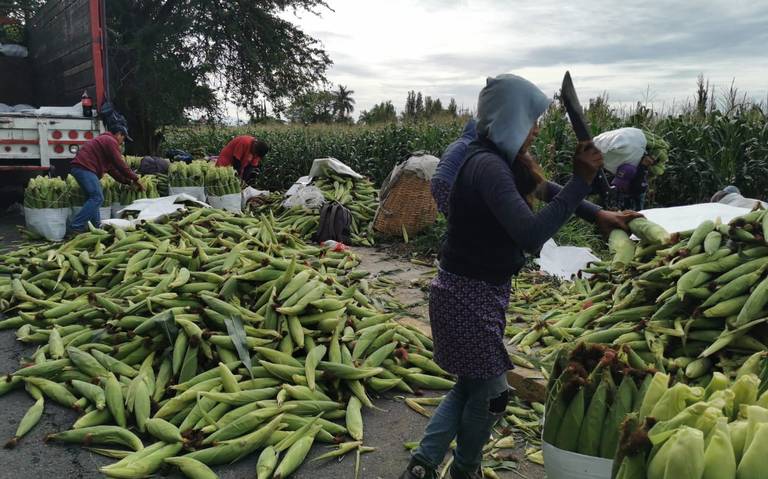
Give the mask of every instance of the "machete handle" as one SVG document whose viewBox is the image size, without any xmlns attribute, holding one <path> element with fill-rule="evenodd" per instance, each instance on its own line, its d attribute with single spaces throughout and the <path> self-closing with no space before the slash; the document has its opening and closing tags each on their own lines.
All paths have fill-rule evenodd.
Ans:
<svg viewBox="0 0 768 479">
<path fill-rule="evenodd" d="M 600 168 L 597 173 L 593 181 L 593 190 L 601 194 L 606 194 L 612 189 L 608 181 L 603 168 Z"/>
</svg>

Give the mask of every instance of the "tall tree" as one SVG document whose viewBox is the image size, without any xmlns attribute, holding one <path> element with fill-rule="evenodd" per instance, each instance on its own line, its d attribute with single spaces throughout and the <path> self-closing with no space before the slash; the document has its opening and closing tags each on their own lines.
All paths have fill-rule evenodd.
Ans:
<svg viewBox="0 0 768 479">
<path fill-rule="evenodd" d="M 291 122 L 304 124 L 321 123 L 331 123 L 335 118 L 335 108 L 336 98 L 333 92 L 326 90 L 318 90 L 305 93 L 296 97 L 286 109 L 286 115 Z"/>
<path fill-rule="evenodd" d="M 422 117 L 425 111 L 424 106 L 422 94 L 420 91 L 417 93 L 415 106 L 416 116 L 417 119 Z"/>
<path fill-rule="evenodd" d="M 385 102 L 382 102 L 373 106 L 370 111 L 364 111 L 360 113 L 359 123 L 368 124 L 397 122 L 397 116 L 394 105 L 389 100 Z"/>
<path fill-rule="evenodd" d="M 352 97 L 355 91 L 347 89 L 344 85 L 338 85 L 338 89 L 333 93 L 334 97 L 334 111 L 337 116 L 338 121 L 343 122 L 347 120 L 349 115 L 354 111 L 355 100 Z"/>
<path fill-rule="evenodd" d="M 202 112 L 206 117 L 216 117 L 222 114 L 222 97 L 233 102 L 254 116 L 259 111 L 264 100 L 268 101 L 279 111 L 293 98 L 323 81 L 325 72 L 332 62 L 319 43 L 282 16 L 287 11 L 302 9 L 315 13 L 327 7 L 325 0 L 270 0 L 248 1 L 198 0 L 110 0 L 106 2 L 112 98 L 117 107 L 128 119 L 132 135 L 137 141 L 132 147 L 135 151 L 148 152 L 157 148 L 155 133 L 160 126 L 183 122 L 190 110 Z M 29 0 L 15 0 L 21 5 L 29 4 Z"/>
<path fill-rule="evenodd" d="M 403 120 L 412 120 L 416 118 L 417 114 L 416 99 L 416 92 L 412 90 L 408 92 L 405 107 L 403 113 Z"/>
<path fill-rule="evenodd" d="M 454 98 L 450 98 L 449 104 L 447 108 L 447 112 L 453 117 L 456 117 L 458 114 L 458 107 L 456 102 Z"/>
</svg>

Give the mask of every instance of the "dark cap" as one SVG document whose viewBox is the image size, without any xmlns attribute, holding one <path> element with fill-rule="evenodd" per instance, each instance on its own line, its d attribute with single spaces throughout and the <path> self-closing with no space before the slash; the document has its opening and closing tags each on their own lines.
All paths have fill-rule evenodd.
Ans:
<svg viewBox="0 0 768 479">
<path fill-rule="evenodd" d="M 117 133 L 121 133 L 125 135 L 126 139 L 127 140 L 132 142 L 134 141 L 130 136 L 128 131 L 127 126 L 126 126 L 122 124 L 117 124 L 119 125 L 114 125 L 110 130 L 110 132 L 114 134 Z"/>
</svg>

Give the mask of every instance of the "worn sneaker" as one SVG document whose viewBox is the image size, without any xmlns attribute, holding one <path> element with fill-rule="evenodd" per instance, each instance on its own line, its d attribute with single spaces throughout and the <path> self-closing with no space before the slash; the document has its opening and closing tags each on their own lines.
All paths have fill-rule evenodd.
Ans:
<svg viewBox="0 0 768 479">
<path fill-rule="evenodd" d="M 427 466 L 412 458 L 405 472 L 401 475 L 399 479 L 436 479 L 437 477 L 435 470 Z"/>
<path fill-rule="evenodd" d="M 455 463 L 450 466 L 450 475 L 451 479 L 483 479 L 483 474 L 481 468 L 479 468 L 472 472 L 466 472 L 458 468 Z"/>
</svg>

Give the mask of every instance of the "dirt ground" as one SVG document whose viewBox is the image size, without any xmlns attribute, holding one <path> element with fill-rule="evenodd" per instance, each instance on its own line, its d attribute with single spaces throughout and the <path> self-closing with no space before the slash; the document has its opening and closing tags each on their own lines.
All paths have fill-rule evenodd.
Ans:
<svg viewBox="0 0 768 479">
<path fill-rule="evenodd" d="M 67 429 L 76 418 L 76 413 L 46 402 L 46 410 L 38 426 L 13 450 L 0 449 L 0 479 L 35 479 L 46 478 L 87 479 L 103 477 L 97 468 L 113 462 L 79 447 L 52 444 L 44 445 L 43 440 L 47 434 Z M 359 477 L 363 479 L 396 479 L 407 463 L 409 455 L 402 445 L 406 441 L 417 441 L 420 437 L 428 419 L 408 409 L 401 401 L 385 397 L 374 401 L 377 409 L 364 411 L 365 437 L 366 445 L 376 447 L 376 451 L 362 457 Z M 362 260 L 361 268 L 390 279 L 395 283 L 387 292 L 404 306 L 409 313 L 409 320 L 428 331 L 428 311 L 425 294 L 420 288 L 431 268 L 392 257 L 388 253 L 368 248 L 353 248 Z M 0 398 L 0 443 L 12 436 L 20 419 L 32 402 L 28 395 L 22 391 L 15 391 Z M 293 477 L 300 479 L 345 479 L 354 477 L 354 457 L 350 456 L 341 461 L 306 463 Z M 20 357 L 33 351 L 16 342 L 13 330 L 0 332 L 0 373 L 14 370 L 18 365 Z M 229 466 L 215 468 L 221 479 L 236 479 L 255 477 L 256 455 Z M 24 222 L 19 215 L 0 215 L 0 250 L 9 248 L 19 237 L 16 231 L 16 225 Z M 543 467 L 521 460 L 517 471 L 498 474 L 505 479 L 517 478 L 540 479 L 544 477 Z M 310 458 L 326 452 L 325 446 L 314 446 Z M 524 457 L 522 451 L 516 451 L 517 457 Z M 171 479 L 182 476 L 170 475 Z"/>
</svg>

